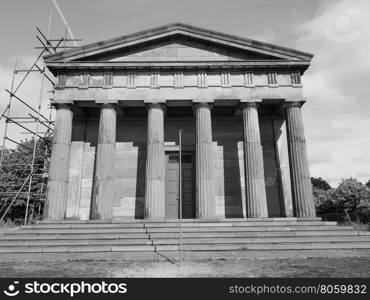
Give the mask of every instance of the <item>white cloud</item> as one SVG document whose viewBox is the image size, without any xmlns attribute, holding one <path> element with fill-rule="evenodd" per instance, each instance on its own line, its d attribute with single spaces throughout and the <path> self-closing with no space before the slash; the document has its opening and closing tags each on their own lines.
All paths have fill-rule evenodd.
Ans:
<svg viewBox="0 0 370 300">
<path fill-rule="evenodd" d="M 316 16 L 312 19 L 297 25 L 296 33 L 298 37 L 297 48 L 311 52 L 315 55 L 310 68 L 303 77 L 304 91 L 308 101 L 304 107 L 304 115 L 309 155 L 311 164 L 311 175 L 324 177 L 332 184 L 337 184 L 341 178 L 353 176 L 364 182 L 369 179 L 370 158 L 368 151 L 370 144 L 369 134 L 370 130 L 370 120 L 368 116 L 370 109 L 370 100 L 368 102 L 370 73 L 370 29 L 367 24 L 370 17 L 370 2 L 366 0 L 343 0 L 339 2 L 325 2 Z M 329 158 L 326 162 L 322 160 L 317 164 L 318 158 L 325 158 Z"/>
<path fill-rule="evenodd" d="M 27 102 L 29 105 L 37 110 L 40 95 L 41 77 L 39 72 L 31 72 L 27 78 L 17 91 L 16 94 L 19 98 Z M 0 66 L 0 106 L 1 114 L 7 106 L 9 99 L 9 94 L 4 90 L 6 89 L 10 90 L 11 88 L 12 75 L 14 66 L 8 65 L 4 66 Z M 10 116 L 15 117 L 25 116 L 29 117 L 28 112 L 35 116 L 37 115 L 17 100 L 13 98 L 12 102 Z M 18 141 L 22 139 L 31 138 L 33 134 L 22 134 L 27 131 L 14 124 L 8 123 L 8 129 L 7 136 L 12 139 Z M 49 103 L 50 93 L 47 93 L 51 86 L 45 79 L 44 89 L 42 95 L 41 109 L 42 114 L 49 116 L 49 110 L 47 107 Z M 35 59 L 36 58 L 26 56 L 24 57 L 17 58 L 17 69 L 29 69 L 32 65 Z M 20 72 L 15 77 L 14 88 L 15 90 L 26 73 Z M 5 121 L 4 117 L 0 123 L 0 141 L 2 141 L 4 132 Z M 35 124 L 22 124 L 26 127 L 32 130 L 35 130 Z M 12 147 L 16 146 L 11 142 L 6 140 L 6 147 Z M 40 132 L 44 131 L 43 126 L 40 126 Z M 42 66 L 42 61 L 37 65 Z M 14 58 L 13 65 L 14 65 L 15 59 Z"/>
</svg>

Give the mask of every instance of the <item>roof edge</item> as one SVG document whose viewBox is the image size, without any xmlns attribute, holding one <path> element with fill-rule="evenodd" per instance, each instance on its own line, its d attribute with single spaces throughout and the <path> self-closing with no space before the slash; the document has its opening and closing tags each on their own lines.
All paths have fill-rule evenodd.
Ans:
<svg viewBox="0 0 370 300">
<path fill-rule="evenodd" d="M 285 47 L 263 42 L 258 41 L 230 34 L 223 33 L 216 31 L 202 28 L 191 25 L 180 23 L 173 23 L 169 24 L 121 36 L 97 42 L 90 43 L 79 47 L 52 54 L 43 55 L 44 62 L 50 62 L 64 59 L 92 51 L 100 50 L 133 41 L 163 33 L 169 32 L 177 30 L 182 30 L 186 32 L 194 33 L 227 41 L 246 46 L 250 46 L 258 49 L 272 51 L 281 54 L 283 54 L 301 59 L 312 60 L 313 54 Z"/>
</svg>

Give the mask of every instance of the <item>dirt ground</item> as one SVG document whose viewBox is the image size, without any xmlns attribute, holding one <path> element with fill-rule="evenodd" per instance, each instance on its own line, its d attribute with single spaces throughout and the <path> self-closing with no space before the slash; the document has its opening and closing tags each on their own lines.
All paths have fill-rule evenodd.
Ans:
<svg viewBox="0 0 370 300">
<path fill-rule="evenodd" d="M 351 257 L 345 258 L 306 258 L 284 259 L 254 259 L 232 260 L 188 260 L 184 261 L 181 267 L 177 262 L 125 261 L 110 260 L 108 261 L 98 260 L 88 260 L 49 262 L 2 262 L 0 266 L 0 277 L 370 277 L 370 257 Z"/>
</svg>

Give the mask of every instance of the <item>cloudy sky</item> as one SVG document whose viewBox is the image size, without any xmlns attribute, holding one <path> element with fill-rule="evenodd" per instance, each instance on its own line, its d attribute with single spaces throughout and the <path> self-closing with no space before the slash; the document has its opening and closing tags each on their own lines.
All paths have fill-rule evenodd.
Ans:
<svg viewBox="0 0 370 300">
<path fill-rule="evenodd" d="M 308 100 L 303 109 L 308 149 L 312 176 L 322 177 L 335 186 L 342 178 L 352 176 L 364 182 L 370 179 L 370 9 L 370 0 L 319 1 L 315 0 L 136 0 L 57 0 L 75 36 L 83 39 L 82 44 L 106 39 L 173 22 L 183 22 L 206 28 L 306 51 L 315 54 L 312 65 L 303 78 L 305 96 Z M 46 32 L 52 0 L 0 0 L 0 28 L 2 40 L 0 44 L 0 108 L 2 112 L 9 98 L 3 90 L 10 87 L 12 69 L 16 59 L 20 68 L 29 66 L 37 52 L 34 48 L 37 44 L 34 26 L 38 26 Z M 33 74 L 18 94 L 36 104 L 39 98 L 40 88 L 40 78 Z M 62 23 L 55 11 L 53 11 L 51 37 L 59 37 L 65 35 Z M 43 107 L 47 106 L 48 98 L 47 88 L 43 94 Z M 14 106 L 14 113 L 21 113 L 21 106 Z M 11 128 L 13 136 L 20 137 L 19 133 Z M 4 124 L 0 123 L 0 130 L 2 133 Z"/>
</svg>

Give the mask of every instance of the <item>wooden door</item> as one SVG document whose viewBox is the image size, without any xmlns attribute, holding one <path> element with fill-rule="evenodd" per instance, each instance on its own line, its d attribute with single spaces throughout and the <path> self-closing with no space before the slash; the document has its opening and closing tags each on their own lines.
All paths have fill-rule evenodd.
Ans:
<svg viewBox="0 0 370 300">
<path fill-rule="evenodd" d="M 165 200 L 166 204 L 166 219 L 179 219 L 179 152 L 168 152 L 166 155 L 166 196 Z M 182 206 L 183 218 L 194 218 L 195 214 L 194 180 L 193 153 L 183 153 L 182 156 Z"/>
</svg>

